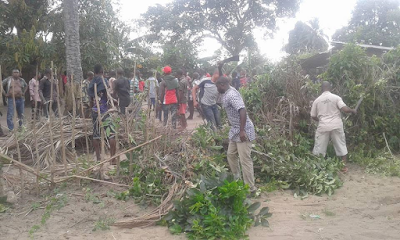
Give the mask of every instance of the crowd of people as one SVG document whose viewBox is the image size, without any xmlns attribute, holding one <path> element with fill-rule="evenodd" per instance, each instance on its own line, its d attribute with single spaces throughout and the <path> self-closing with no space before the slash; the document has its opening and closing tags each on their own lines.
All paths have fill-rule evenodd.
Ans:
<svg viewBox="0 0 400 240">
<path fill-rule="evenodd" d="M 217 132 L 222 126 L 220 109 L 225 109 L 230 124 L 229 141 L 227 159 L 231 170 L 236 178 L 240 178 L 240 169 L 242 169 L 243 181 L 250 186 L 251 193 L 255 194 L 253 162 L 251 158 L 252 141 L 256 138 L 254 126 L 247 113 L 239 88 L 244 87 L 255 79 L 247 77 L 246 71 L 232 72 L 230 76 L 223 74 L 223 63 L 220 63 L 211 75 L 202 70 L 189 74 L 181 69 L 174 70 L 167 66 L 162 69 L 162 74 L 158 73 L 151 74 L 145 81 L 139 70 L 127 74 L 121 67 L 106 74 L 101 65 L 95 65 L 93 70 L 86 73 L 87 78 L 83 81 L 81 97 L 83 104 L 83 117 L 93 119 L 93 144 L 97 160 L 100 161 L 100 154 L 101 128 L 109 128 L 107 136 L 110 147 L 111 156 L 115 155 L 116 149 L 113 128 L 107 124 L 114 124 L 108 120 L 111 116 L 108 112 L 110 105 L 117 106 L 119 114 L 124 115 L 131 110 L 130 106 L 138 104 L 141 109 L 142 103 L 138 96 L 141 92 L 147 96 L 148 108 L 155 113 L 156 118 L 166 127 L 170 119 L 171 126 L 176 130 L 179 121 L 179 132 L 186 129 L 188 120 L 192 120 L 196 109 L 212 130 Z M 2 85 L 8 103 L 7 120 L 7 126 L 11 132 L 14 128 L 13 116 L 17 112 L 19 127 L 23 124 L 25 93 L 28 89 L 32 108 L 32 119 L 40 120 L 41 116 L 48 118 L 51 112 L 58 118 L 59 99 L 58 92 L 58 80 L 54 77 L 51 69 L 46 69 L 40 80 L 38 76 L 33 77 L 28 84 L 20 77 L 20 73 L 16 68 L 10 77 L 3 80 Z M 311 112 L 311 117 L 319 123 L 315 139 L 314 155 L 325 155 L 328 142 L 332 139 L 337 154 L 345 161 L 347 153 L 345 138 L 341 118 L 341 111 L 355 114 L 356 110 L 348 108 L 339 96 L 330 93 L 330 85 L 327 81 L 322 86 L 323 94 L 314 101 Z M 4 135 L 0 127 L 0 135 Z M 185 118 L 188 111 L 189 116 Z"/>
</svg>

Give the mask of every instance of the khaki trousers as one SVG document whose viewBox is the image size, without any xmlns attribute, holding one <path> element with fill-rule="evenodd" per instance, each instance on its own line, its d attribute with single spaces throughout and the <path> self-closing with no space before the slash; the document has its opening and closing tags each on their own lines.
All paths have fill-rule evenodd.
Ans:
<svg viewBox="0 0 400 240">
<path fill-rule="evenodd" d="M 236 142 L 230 141 L 229 144 L 227 154 L 227 159 L 231 170 L 236 180 L 240 178 L 240 165 L 242 169 L 243 175 L 243 179 L 244 183 L 250 185 L 250 191 L 256 190 L 254 182 L 254 175 L 253 162 L 251 158 L 251 152 L 252 144 L 250 141 L 242 142 Z M 241 162 L 239 166 L 239 161 Z"/>
</svg>

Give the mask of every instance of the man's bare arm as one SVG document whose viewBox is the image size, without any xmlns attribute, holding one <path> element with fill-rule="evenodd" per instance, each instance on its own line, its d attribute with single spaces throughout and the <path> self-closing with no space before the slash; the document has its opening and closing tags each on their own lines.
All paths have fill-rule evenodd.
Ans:
<svg viewBox="0 0 400 240">
<path fill-rule="evenodd" d="M 192 90 L 192 95 L 194 106 L 196 107 L 198 103 L 197 104 L 196 94 L 199 88 L 199 86 L 197 85 L 195 85 Z"/>
<path fill-rule="evenodd" d="M 357 114 L 357 111 L 354 109 L 352 109 L 346 106 L 345 106 L 341 108 L 341 112 L 342 111 L 346 113 L 350 113 Z"/>
</svg>

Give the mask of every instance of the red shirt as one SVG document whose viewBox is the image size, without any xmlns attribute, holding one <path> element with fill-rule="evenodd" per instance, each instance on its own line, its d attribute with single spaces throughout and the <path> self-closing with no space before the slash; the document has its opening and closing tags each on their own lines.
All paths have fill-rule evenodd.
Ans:
<svg viewBox="0 0 400 240">
<path fill-rule="evenodd" d="M 61 75 L 62 80 L 64 84 L 67 84 L 67 76 L 65 75 Z"/>
<path fill-rule="evenodd" d="M 145 82 L 144 81 L 140 81 L 139 84 L 139 91 L 142 92 L 144 91 Z"/>
</svg>

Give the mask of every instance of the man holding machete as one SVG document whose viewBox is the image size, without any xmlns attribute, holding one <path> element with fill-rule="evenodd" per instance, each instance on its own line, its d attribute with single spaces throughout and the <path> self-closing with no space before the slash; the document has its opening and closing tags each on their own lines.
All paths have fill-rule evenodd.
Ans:
<svg viewBox="0 0 400 240">
<path fill-rule="evenodd" d="M 318 126 L 315 137 L 315 143 L 313 151 L 313 154 L 325 156 L 328 144 L 330 139 L 332 140 L 334 147 L 337 156 L 341 157 L 343 162 L 346 163 L 348 151 L 347 150 L 345 136 L 342 119 L 341 118 L 341 112 L 357 114 L 357 110 L 347 107 L 342 98 L 330 92 L 331 88 L 331 84 L 325 80 L 322 84 L 322 93 L 313 103 L 311 111 L 311 116 L 313 120 L 318 121 Z M 347 167 L 344 167 L 343 172 L 347 172 Z"/>
<path fill-rule="evenodd" d="M 222 71 L 223 62 L 218 63 L 219 77 L 216 83 L 217 88 L 219 93 L 223 94 L 222 97 L 222 105 L 226 111 L 229 122 L 231 127 L 229 133 L 229 144 L 227 152 L 227 159 L 231 170 L 236 180 L 240 178 L 240 169 L 242 169 L 243 181 L 249 185 L 251 193 L 250 196 L 253 197 L 256 195 L 257 189 L 255 186 L 253 161 L 251 157 L 252 141 L 254 141 L 256 137 L 254 126 L 247 113 L 243 99 L 238 91 L 234 87 L 230 86 L 230 80 L 228 77 L 224 77 Z"/>
</svg>

